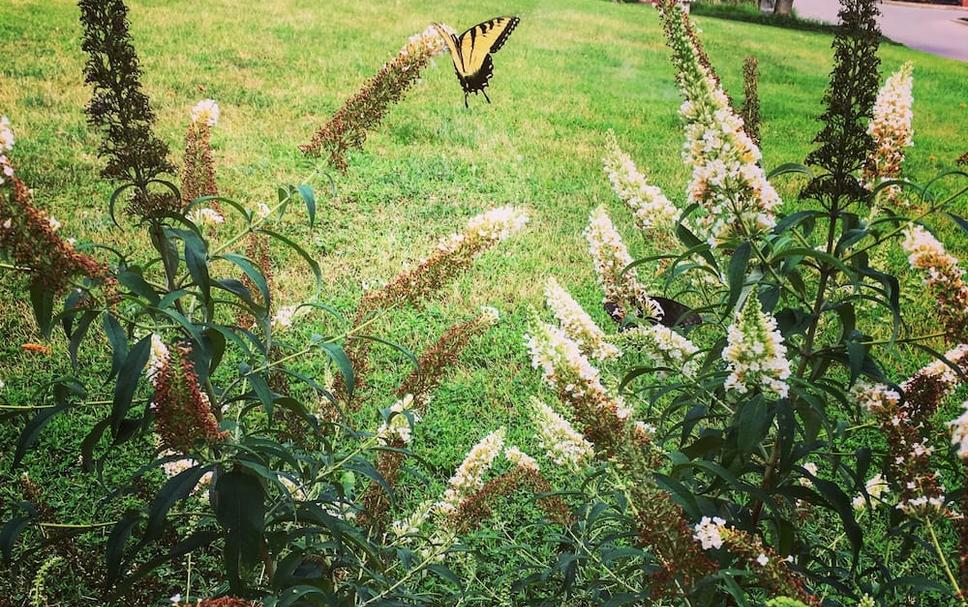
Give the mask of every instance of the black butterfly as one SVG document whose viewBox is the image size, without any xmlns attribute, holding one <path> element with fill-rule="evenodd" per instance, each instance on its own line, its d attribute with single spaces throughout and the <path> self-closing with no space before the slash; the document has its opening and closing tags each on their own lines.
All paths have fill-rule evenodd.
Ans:
<svg viewBox="0 0 968 607">
<path fill-rule="evenodd" d="M 647 316 L 642 305 L 635 306 L 640 315 L 650 322 L 659 323 L 668 327 L 679 327 L 688 328 L 700 325 L 703 321 L 699 314 L 684 304 L 669 298 L 650 296 L 649 298 L 657 304 L 663 312 L 661 320 Z M 618 305 L 607 301 L 604 305 L 605 310 L 616 323 L 623 325 L 624 316 Z"/>
</svg>

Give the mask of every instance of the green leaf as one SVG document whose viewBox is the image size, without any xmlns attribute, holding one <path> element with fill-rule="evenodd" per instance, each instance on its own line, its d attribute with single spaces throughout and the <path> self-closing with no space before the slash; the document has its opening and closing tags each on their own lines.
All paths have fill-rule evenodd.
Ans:
<svg viewBox="0 0 968 607">
<path fill-rule="evenodd" d="M 319 264 L 306 252 L 304 248 L 294 241 L 279 233 L 268 229 L 262 228 L 260 231 L 285 244 L 303 258 L 309 266 L 316 279 L 317 285 L 322 284 L 322 275 Z"/>
<path fill-rule="evenodd" d="M 243 566 L 250 566 L 259 561 L 265 527 L 266 508 L 264 487 L 256 477 L 239 470 L 234 470 L 221 475 L 216 483 L 212 498 L 212 503 L 216 518 L 225 531 L 227 536 L 235 536 L 238 552 L 226 550 L 226 559 L 234 559 L 241 562 Z"/>
<path fill-rule="evenodd" d="M 790 162 L 791 163 L 785 163 L 775 168 L 768 173 L 767 178 L 769 180 L 785 174 L 802 174 L 812 179 L 814 175 L 812 171 L 806 166 L 802 164 Z"/>
<path fill-rule="evenodd" d="M 120 369 L 115 387 L 111 415 L 111 425 L 113 433 L 117 433 L 121 422 L 126 416 L 150 355 L 151 343 L 151 338 L 149 334 L 140 340 L 127 355 Z"/>
<path fill-rule="evenodd" d="M 310 221 L 310 228 L 314 227 L 316 212 L 316 199 L 312 187 L 307 184 L 300 184 L 297 188 L 306 205 L 308 214 Z"/>
<path fill-rule="evenodd" d="M 770 428 L 773 416 L 773 411 L 759 394 L 757 397 L 745 401 L 738 412 L 736 424 L 737 428 L 737 447 L 744 453 L 748 454 L 753 452 L 765 437 Z"/>
<path fill-rule="evenodd" d="M 30 521 L 32 517 L 24 516 L 15 516 L 8 521 L 0 531 L 0 551 L 5 561 L 9 561 L 12 555 L 14 545 L 25 527 Z"/>
<path fill-rule="evenodd" d="M 128 353 L 128 348 L 127 337 L 122 327 L 116 318 L 112 313 L 106 312 L 103 317 L 102 324 L 104 330 L 112 347 L 112 367 L 109 378 L 113 378 L 119 371 Z"/>
<path fill-rule="evenodd" d="M 136 272 L 133 270 L 127 270 L 117 275 L 118 282 L 126 287 L 133 293 L 147 300 L 153 305 L 157 306 L 160 301 L 160 296 L 151 285 L 146 282 L 140 272 Z"/>
<path fill-rule="evenodd" d="M 52 420 L 54 416 L 64 411 L 69 405 L 65 402 L 61 402 L 55 406 L 42 409 L 27 423 L 18 440 L 12 464 L 12 468 L 16 468 L 26 454 L 27 450 L 35 443 L 44 427 Z"/>
<path fill-rule="evenodd" d="M 78 363 L 77 360 L 77 354 L 80 344 L 87 333 L 92 322 L 100 313 L 100 311 L 94 310 L 88 310 L 82 316 L 71 336 L 68 348 L 69 355 L 74 371 L 76 372 Z"/>
<path fill-rule="evenodd" d="M 168 479 L 158 492 L 150 505 L 145 532 L 142 544 L 159 537 L 164 529 L 167 521 L 167 514 L 173 505 L 178 501 L 187 498 L 203 476 L 213 468 L 212 464 L 190 467 L 189 468 Z"/>
<path fill-rule="evenodd" d="M 267 282 L 263 273 L 252 261 L 245 257 L 237 254 L 228 253 L 218 257 L 229 261 L 238 266 L 259 290 L 263 306 L 267 308 L 270 306 L 270 291 Z"/>
<path fill-rule="evenodd" d="M 355 376 L 352 364 L 342 348 L 339 344 L 326 342 L 320 342 L 320 346 L 336 364 L 342 376 L 346 390 L 346 395 L 351 396 L 355 387 Z"/>
<path fill-rule="evenodd" d="M 30 284 L 29 294 L 36 322 L 44 337 L 49 338 L 51 334 L 53 326 L 53 322 L 52 318 L 53 314 L 55 293 L 44 285 L 41 281 L 36 280 Z"/>
<path fill-rule="evenodd" d="M 746 272 L 750 257 L 752 252 L 750 243 L 744 240 L 736 249 L 730 259 L 727 270 L 727 274 L 729 289 L 729 294 L 724 311 L 724 315 L 730 314 L 739 298 L 745 282 Z"/>
<path fill-rule="evenodd" d="M 133 531 L 135 526 L 141 520 L 141 513 L 130 509 L 114 526 L 108 538 L 105 548 L 105 558 L 108 582 L 113 582 L 121 575 L 124 546 Z"/>
</svg>

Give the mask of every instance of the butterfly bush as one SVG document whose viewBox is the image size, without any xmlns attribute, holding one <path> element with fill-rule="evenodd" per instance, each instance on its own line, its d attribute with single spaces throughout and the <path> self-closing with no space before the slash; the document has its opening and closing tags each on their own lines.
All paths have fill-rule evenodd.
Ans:
<svg viewBox="0 0 968 607">
<path fill-rule="evenodd" d="M 531 354 L 533 368 L 541 370 L 545 383 L 562 393 L 574 402 L 591 405 L 599 415 L 605 415 L 622 424 L 629 416 L 629 411 L 619 399 L 610 396 L 601 382 L 600 373 L 581 352 L 578 344 L 558 328 L 543 322 L 532 323 L 531 334 L 525 337 L 527 346 Z"/>
<path fill-rule="evenodd" d="M 570 423 L 549 406 L 539 399 L 535 397 L 532 401 L 532 418 L 534 426 L 538 432 L 538 442 L 551 461 L 560 466 L 566 466 L 573 469 L 579 469 L 589 460 L 594 457 L 594 448 L 583 436 L 572 427 Z"/>
<path fill-rule="evenodd" d="M 660 324 L 648 326 L 636 326 L 624 332 L 618 336 L 619 341 L 625 349 L 633 348 L 643 353 L 655 366 L 670 369 L 688 378 L 695 377 L 699 369 L 699 362 L 696 357 L 699 351 L 698 347 L 687 338 L 670 328 Z M 667 377 L 668 372 L 664 370 L 658 370 L 656 375 L 661 378 Z"/>
<path fill-rule="evenodd" d="M 601 206 L 592 211 L 588 225 L 584 233 L 594 264 L 599 283 L 605 293 L 603 301 L 606 305 L 616 306 L 614 315 L 622 319 L 634 308 L 640 308 L 643 315 L 648 318 L 661 319 L 663 312 L 656 302 L 647 296 L 645 287 L 639 282 L 635 267 L 624 271 L 633 260 L 625 244 L 604 207 Z"/>
<path fill-rule="evenodd" d="M 218 190 L 215 177 L 215 169 L 211 144 L 211 129 L 217 124 L 220 114 L 219 105 L 209 98 L 198 103 L 191 109 L 191 121 L 186 132 L 183 164 L 181 174 L 181 191 L 183 204 L 187 205 L 196 199 L 205 196 L 218 196 Z M 208 202 L 221 218 L 221 208 L 217 200 L 212 200 Z"/>
<path fill-rule="evenodd" d="M 546 303 L 548 307 L 559 321 L 566 334 L 574 340 L 585 354 L 601 360 L 611 359 L 620 355 L 619 349 L 606 341 L 604 332 L 585 311 L 557 281 L 553 276 L 546 281 L 545 292 Z"/>
<path fill-rule="evenodd" d="M 420 416 L 413 410 L 414 400 L 413 395 L 407 394 L 389 407 L 390 420 L 383 422 L 376 432 L 378 439 L 385 445 L 391 445 L 398 442 L 403 445 L 409 444 L 412 438 L 412 425 L 420 421 Z M 407 413 L 413 419 L 408 418 Z"/>
<path fill-rule="evenodd" d="M 775 224 L 775 212 L 781 201 L 759 163 L 761 157 L 759 148 L 745 132 L 743 121 L 730 106 L 729 100 L 711 69 L 704 65 L 696 46 L 691 37 L 688 17 L 679 3 L 661 2 L 660 7 L 668 44 L 672 50 L 677 82 L 685 100 L 679 110 L 685 125 L 686 139 L 683 151 L 684 160 L 692 169 L 692 175 L 687 191 L 687 200 L 700 206 L 702 214 L 698 219 L 698 227 L 712 248 L 739 238 L 767 233 Z"/>
<path fill-rule="evenodd" d="M 865 493 L 870 497 L 872 505 L 875 506 L 882 501 L 882 496 L 886 493 L 890 493 L 890 487 L 886 479 L 879 473 L 865 482 Z M 852 503 L 854 509 L 859 511 L 865 509 L 867 504 L 867 500 L 863 494 L 858 494 L 853 498 Z"/>
<path fill-rule="evenodd" d="M 729 367 L 730 374 L 724 384 L 724 388 L 743 394 L 758 388 L 767 393 L 784 399 L 787 395 L 789 388 L 786 380 L 791 376 L 790 363 L 786 356 L 786 349 L 774 318 L 763 312 L 755 290 L 750 292 L 744 304 L 735 317 L 727 332 L 727 345 L 722 355 Z"/>
<path fill-rule="evenodd" d="M 674 225 L 680 212 L 666 197 L 660 188 L 649 184 L 645 176 L 640 173 L 631 157 L 621 149 L 612 130 L 606 134 L 606 154 L 603 160 L 604 170 L 615 193 L 633 212 L 638 226 L 645 231 L 654 228 L 663 231 L 670 230 Z"/>
<path fill-rule="evenodd" d="M 912 75 L 913 65 L 908 61 L 896 72 L 889 77 L 879 91 L 873 109 L 873 118 L 868 125 L 868 133 L 874 140 L 875 146 L 869 155 L 867 164 L 864 169 L 863 177 L 866 187 L 872 188 L 882 181 L 900 178 L 906 148 L 914 145 L 912 122 L 913 114 Z M 896 186 L 889 186 L 883 192 L 888 203 L 897 203 L 901 190 Z"/>
<path fill-rule="evenodd" d="M 209 397 L 200 384 L 198 375 L 190 358 L 191 350 L 184 346 L 176 346 L 173 352 L 168 354 L 157 373 L 153 375 L 154 393 L 151 404 L 156 416 L 156 426 L 162 443 L 166 448 L 179 453 L 190 453 L 197 442 L 209 445 L 217 444 L 227 439 L 228 433 L 220 431 Z"/>
<path fill-rule="evenodd" d="M 76 277 L 85 277 L 105 286 L 105 297 L 113 301 L 116 282 L 111 276 L 107 267 L 93 258 L 76 250 L 72 241 L 64 238 L 58 233 L 61 228 L 61 223 L 34 204 L 33 191 L 16 176 L 11 155 L 15 139 L 9 120 L 5 115 L 0 120 L 0 185 L 0 254 L 27 272 L 33 285 L 51 293 L 62 293 Z"/>
<path fill-rule="evenodd" d="M 491 468 L 496 457 L 501 454 L 504 447 L 505 431 L 502 427 L 485 437 L 472 448 L 454 474 L 448 482 L 448 486 L 439 502 L 435 506 L 436 511 L 445 516 L 450 516 L 457 512 L 463 502 L 477 491 L 483 488 L 485 476 Z"/>
<path fill-rule="evenodd" d="M 379 124 L 392 105 L 400 100 L 419 80 L 421 70 L 431 63 L 432 59 L 446 50 L 446 43 L 433 26 L 428 26 L 425 30 L 411 37 L 395 57 L 385 64 L 376 75 L 365 83 L 358 92 L 348 99 L 314 135 L 309 143 L 300 147 L 301 152 L 316 158 L 326 153 L 329 164 L 340 171 L 348 169 L 347 154 L 351 149 L 362 149 L 369 131 Z"/>
<path fill-rule="evenodd" d="M 935 295 L 938 305 L 937 310 L 938 318 L 954 339 L 968 339 L 968 287 L 964 280 L 964 271 L 958 266 L 958 259 L 948 253 L 942 243 L 923 227 L 915 225 L 905 231 L 902 247 L 907 254 L 911 268 L 925 272 L 925 283 Z"/>
<path fill-rule="evenodd" d="M 367 293 L 357 313 L 367 312 L 389 303 L 406 301 L 414 303 L 430 295 L 467 268 L 479 255 L 522 230 L 528 224 L 529 216 L 525 210 L 511 206 L 503 206 L 480 214 L 469 220 L 464 231 L 450 236 L 440 241 L 433 253 L 413 267 L 402 271 L 381 290 Z"/>
</svg>

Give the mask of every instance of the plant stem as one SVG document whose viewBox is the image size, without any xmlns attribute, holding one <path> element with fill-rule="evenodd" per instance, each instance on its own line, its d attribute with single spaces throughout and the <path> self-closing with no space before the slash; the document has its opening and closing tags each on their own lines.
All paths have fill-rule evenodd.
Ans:
<svg viewBox="0 0 968 607">
<path fill-rule="evenodd" d="M 949 582 L 954 590 L 962 605 L 968 605 L 968 601 L 962 592 L 945 555 L 941 547 L 933 526 L 931 520 L 931 516 L 925 516 L 923 519 L 927 527 L 932 543 L 937 555 L 943 566 L 944 570 Z"/>
</svg>

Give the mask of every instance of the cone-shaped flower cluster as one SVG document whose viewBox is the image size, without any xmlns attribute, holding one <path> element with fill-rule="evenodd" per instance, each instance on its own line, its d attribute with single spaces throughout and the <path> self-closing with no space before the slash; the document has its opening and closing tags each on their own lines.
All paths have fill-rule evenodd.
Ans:
<svg viewBox="0 0 968 607">
<path fill-rule="evenodd" d="M 662 310 L 646 293 L 645 287 L 638 281 L 636 269 L 632 268 L 622 272 L 633 261 L 623 240 L 603 207 L 599 207 L 591 212 L 589 224 L 584 233 L 589 246 L 589 251 L 594 262 L 598 280 L 604 292 L 604 303 L 615 308 L 614 316 L 620 320 L 636 308 L 640 308 L 641 313 L 644 317 L 662 319 Z"/>
<path fill-rule="evenodd" d="M 962 404 L 964 412 L 957 418 L 948 423 L 952 432 L 951 442 L 955 448 L 958 456 L 963 459 L 968 460 L 968 400 Z"/>
<path fill-rule="evenodd" d="M 690 340 L 670 328 L 660 324 L 648 326 L 637 326 L 623 332 L 620 336 L 622 347 L 628 349 L 634 348 L 643 352 L 655 366 L 673 370 L 687 377 L 694 377 L 698 371 L 700 361 L 695 357 L 700 350 Z M 656 373 L 661 377 L 666 377 L 667 371 L 660 371 Z"/>
<path fill-rule="evenodd" d="M 229 435 L 219 430 L 208 396 L 202 389 L 190 355 L 190 349 L 183 346 L 176 346 L 152 378 L 155 390 L 152 403 L 156 416 L 157 429 L 164 447 L 177 452 L 188 454 L 196 443 L 215 444 L 222 442 Z"/>
<path fill-rule="evenodd" d="M 756 291 L 751 291 L 743 306 L 728 329 L 728 343 L 723 352 L 723 358 L 729 366 L 730 374 L 723 385 L 728 389 L 743 394 L 758 388 L 767 394 L 782 398 L 787 397 L 788 387 L 786 381 L 791 375 L 790 364 L 786 357 L 786 349 L 774 318 L 763 312 Z"/>
<path fill-rule="evenodd" d="M 730 106 L 728 98 L 709 67 L 705 65 L 692 37 L 689 18 L 678 1 L 662 0 L 660 7 L 668 44 L 671 48 L 679 86 L 685 100 L 679 111 L 685 123 L 686 141 L 683 154 L 685 162 L 692 167 L 692 176 L 687 192 L 689 202 L 698 204 L 704 213 L 698 218 L 698 227 L 712 247 L 739 237 L 767 232 L 775 223 L 774 211 L 781 201 L 759 164 L 760 150 L 744 130 L 743 121 Z"/>
<path fill-rule="evenodd" d="M 570 423 L 549 406 L 540 400 L 536 398 L 532 401 L 532 408 L 534 425 L 538 432 L 539 444 L 546 453 L 549 459 L 558 465 L 565 466 L 575 469 L 581 468 L 589 460 L 594 457 L 594 450 L 592 445 L 578 432 L 572 427 Z"/>
<path fill-rule="evenodd" d="M 362 148 L 367 136 L 367 131 L 377 126 L 392 104 L 396 103 L 419 80 L 420 72 L 434 57 L 446 49 L 445 43 L 436 29 L 432 26 L 412 37 L 396 56 L 389 62 L 353 96 L 316 132 L 310 143 L 299 148 L 306 154 L 317 157 L 325 153 L 333 167 L 343 171 L 348 167 L 346 155 L 349 150 Z"/>
<path fill-rule="evenodd" d="M 909 61 L 888 78 L 878 93 L 873 110 L 873 117 L 868 126 L 868 132 L 873 138 L 875 146 L 869 156 L 863 175 L 865 185 L 869 188 L 876 186 L 880 181 L 900 178 L 906 147 L 913 146 L 912 109 L 913 100 L 912 91 L 912 65 Z M 901 191 L 897 186 L 890 186 L 883 191 L 888 202 L 895 203 Z"/>
<path fill-rule="evenodd" d="M 463 232 L 451 235 L 440 242 L 435 252 L 415 266 L 400 273 L 381 290 L 369 293 L 365 296 L 358 313 L 367 312 L 389 303 L 405 301 L 415 303 L 429 296 L 470 266 L 477 256 L 526 227 L 529 218 L 525 211 L 516 207 L 506 206 L 493 209 L 472 218 Z"/>
<path fill-rule="evenodd" d="M 0 116 L 0 185 L 3 185 L 7 179 L 13 177 L 14 173 L 14 169 L 7 155 L 13 148 L 15 139 L 8 116 Z"/>
<path fill-rule="evenodd" d="M 456 363 L 460 355 L 474 337 L 482 334 L 499 322 L 499 313 L 494 307 L 483 307 L 479 316 L 469 321 L 453 325 L 442 334 L 436 343 L 421 354 L 417 367 L 405 378 L 396 392 L 401 397 L 411 394 L 415 404 L 415 410 L 422 411 L 427 407 L 432 393 L 444 378 L 447 370 Z"/>
<path fill-rule="evenodd" d="M 404 445 L 409 444 L 412 438 L 412 425 L 420 421 L 419 415 L 413 410 L 414 400 L 412 395 L 408 394 L 389 407 L 390 421 L 384 421 L 375 433 L 383 445 L 393 445 L 398 443 Z"/>
<path fill-rule="evenodd" d="M 645 231 L 651 228 L 667 230 L 673 226 L 680 212 L 666 197 L 660 188 L 649 184 L 644 176 L 640 173 L 631 157 L 621 149 L 612 131 L 608 131 L 606 138 L 606 154 L 603 160 L 604 169 L 614 192 L 633 212 L 638 226 Z"/>
<path fill-rule="evenodd" d="M 60 292 L 69 285 L 71 279 L 76 276 L 83 276 L 112 288 L 115 283 L 107 268 L 92 258 L 75 250 L 72 244 L 56 233 L 61 226 L 59 222 L 33 204 L 31 190 L 15 175 L 12 162 L 9 157 L 14 141 L 14 136 L 7 118 L 3 117 L 0 122 L 0 175 L 3 179 L 0 183 L 0 254 L 19 266 L 30 270 L 31 282 L 51 291 Z"/>
<path fill-rule="evenodd" d="M 614 358 L 620 355 L 618 348 L 607 342 L 605 334 L 588 314 L 554 278 L 550 277 L 546 283 L 545 290 L 546 302 L 548 307 L 559 321 L 563 330 L 578 344 L 582 352 L 588 355 L 601 360 Z"/>
<path fill-rule="evenodd" d="M 200 197 L 219 195 L 215 177 L 215 168 L 212 155 L 211 138 L 211 130 L 217 123 L 220 113 L 219 105 L 211 99 L 199 102 L 191 111 L 191 122 L 187 130 L 185 140 L 185 149 L 181 179 L 181 194 L 185 205 Z M 208 202 L 221 217 L 221 209 L 217 201 Z"/>
<path fill-rule="evenodd" d="M 436 511 L 445 516 L 451 516 L 456 513 L 464 501 L 478 491 L 483 488 L 485 475 L 491 468 L 495 458 L 500 455 L 504 447 L 505 429 L 500 428 L 485 437 L 471 449 L 455 473 L 450 480 L 441 500 L 436 504 Z"/>
<path fill-rule="evenodd" d="M 958 259 L 947 253 L 942 243 L 921 226 L 913 226 L 906 231 L 902 247 L 908 253 L 910 266 L 926 273 L 925 282 L 933 292 L 938 302 L 937 312 L 939 320 L 954 339 L 961 341 L 968 339 L 968 287 L 964 280 L 964 271 L 958 266 Z"/>
<path fill-rule="evenodd" d="M 931 445 L 934 435 L 930 421 L 945 397 L 951 394 L 961 379 L 946 363 L 936 361 L 924 367 L 900 386 L 904 396 L 885 385 L 859 385 L 853 393 L 858 404 L 876 418 L 887 441 L 889 452 L 889 477 L 899 490 L 900 498 L 897 508 L 910 514 L 937 511 L 944 507 L 944 488 L 938 475 L 931 466 L 930 457 L 935 451 Z M 960 345 L 946 353 L 944 358 L 964 373 L 968 372 L 968 346 Z"/>
</svg>

